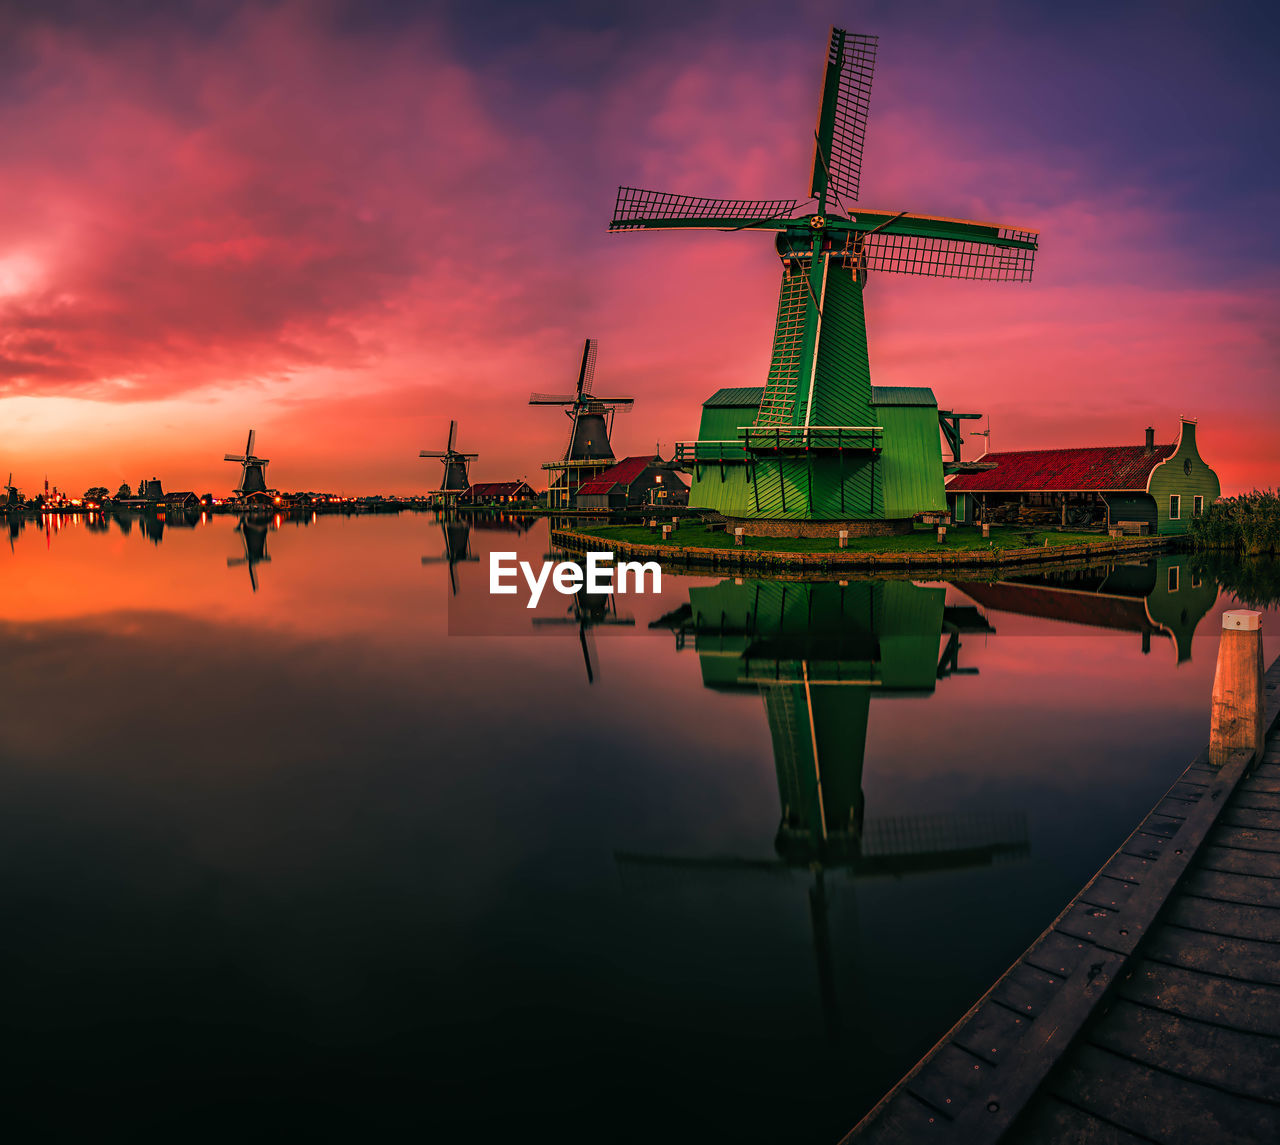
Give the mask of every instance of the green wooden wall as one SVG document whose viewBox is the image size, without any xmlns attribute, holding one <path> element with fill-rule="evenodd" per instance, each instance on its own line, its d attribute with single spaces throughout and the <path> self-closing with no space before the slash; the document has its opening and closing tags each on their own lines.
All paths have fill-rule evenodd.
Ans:
<svg viewBox="0 0 1280 1145">
<path fill-rule="evenodd" d="M 871 408 L 875 423 L 884 427 L 884 447 L 880 462 L 883 516 L 889 519 L 912 517 L 919 513 L 945 510 L 946 502 L 937 407 L 933 405 L 878 405 Z"/>
<path fill-rule="evenodd" d="M 1157 516 L 1157 532 L 1164 534 L 1183 534 L 1189 531 L 1189 525 L 1194 509 L 1194 496 L 1203 496 L 1205 509 L 1221 495 L 1220 482 L 1215 472 L 1205 464 L 1199 453 L 1196 440 L 1196 426 L 1194 422 L 1183 420 L 1177 449 L 1173 455 L 1154 469 L 1148 483 L 1148 490 L 1154 499 Z M 1180 515 L 1178 519 L 1170 519 L 1170 495 L 1177 495 L 1180 499 Z"/>
</svg>

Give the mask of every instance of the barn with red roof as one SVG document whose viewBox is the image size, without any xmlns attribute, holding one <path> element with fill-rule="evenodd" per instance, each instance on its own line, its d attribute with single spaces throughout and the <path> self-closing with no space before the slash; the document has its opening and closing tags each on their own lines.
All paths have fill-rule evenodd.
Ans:
<svg viewBox="0 0 1280 1145">
<path fill-rule="evenodd" d="M 575 506 L 580 509 L 614 510 L 651 504 L 664 506 L 688 504 L 688 489 L 675 469 L 657 455 L 627 457 L 585 481 L 577 491 Z"/>
<path fill-rule="evenodd" d="M 958 523 L 1009 518 L 1016 514 L 1033 514 L 1070 526 L 1131 525 L 1151 533 L 1176 534 L 1188 532 L 1190 519 L 1200 515 L 1220 494 L 1220 481 L 1198 452 L 1195 420 L 1182 418 L 1177 442 L 1157 445 L 1150 427 L 1143 444 L 990 452 L 947 481 L 947 497 L 953 520 Z"/>
</svg>

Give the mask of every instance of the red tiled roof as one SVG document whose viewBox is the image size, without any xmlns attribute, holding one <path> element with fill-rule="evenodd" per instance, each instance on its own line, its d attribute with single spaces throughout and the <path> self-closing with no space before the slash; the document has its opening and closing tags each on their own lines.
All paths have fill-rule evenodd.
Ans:
<svg viewBox="0 0 1280 1145">
<path fill-rule="evenodd" d="M 471 497 L 484 496 L 513 496 L 528 485 L 522 480 L 512 480 L 514 481 L 499 482 L 477 483 L 471 485 L 468 492 Z"/>
<path fill-rule="evenodd" d="M 1143 444 L 1126 446 L 995 452 L 979 459 L 996 463 L 996 468 L 954 476 L 946 485 L 948 492 L 1135 490 L 1145 491 L 1152 470 L 1176 451 L 1175 444 L 1157 444 L 1149 454 Z"/>
<path fill-rule="evenodd" d="M 628 486 L 638 478 L 648 466 L 657 460 L 655 455 L 628 457 L 599 473 L 581 485 L 576 492 L 580 495 L 596 495 L 609 493 L 616 483 Z"/>
</svg>

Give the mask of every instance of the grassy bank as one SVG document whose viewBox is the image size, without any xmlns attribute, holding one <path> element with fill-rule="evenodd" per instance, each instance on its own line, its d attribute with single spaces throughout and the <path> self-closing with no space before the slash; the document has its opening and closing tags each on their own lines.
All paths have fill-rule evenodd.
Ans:
<svg viewBox="0 0 1280 1145">
<path fill-rule="evenodd" d="M 990 539 L 984 539 L 980 527 L 952 526 L 947 529 L 946 545 L 938 545 L 934 527 L 917 527 L 913 533 L 899 536 L 849 538 L 847 552 L 898 553 L 953 550 L 960 551 L 1040 548 L 1046 545 L 1051 548 L 1090 543 L 1105 544 L 1106 538 L 1096 533 L 1060 532 L 992 527 Z M 699 522 L 684 522 L 673 529 L 670 540 L 664 543 L 661 532 L 653 533 L 644 525 L 575 526 L 573 531 L 607 540 L 642 545 L 709 548 L 736 548 L 733 535 L 722 531 L 708 532 Z M 770 537 L 744 537 L 743 549 L 764 552 L 829 553 L 840 552 L 836 538 L 803 539 Z"/>
</svg>

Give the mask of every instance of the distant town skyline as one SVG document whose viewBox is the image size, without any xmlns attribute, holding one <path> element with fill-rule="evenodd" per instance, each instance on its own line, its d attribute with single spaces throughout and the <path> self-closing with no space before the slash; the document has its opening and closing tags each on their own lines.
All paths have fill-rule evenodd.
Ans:
<svg viewBox="0 0 1280 1145">
<path fill-rule="evenodd" d="M 0 10 L 0 465 L 28 495 L 48 480 L 71 492 L 159 475 L 167 488 L 225 493 L 240 473 L 221 459 L 256 428 L 278 489 L 416 493 L 437 485 L 440 465 L 417 454 L 438 447 L 454 418 L 476 482 L 543 477 L 539 466 L 563 450 L 567 421 L 525 404 L 529 392 L 571 389 L 584 337 L 599 339 L 598 384 L 637 399 L 613 433 L 619 458 L 696 436 L 701 401 L 720 386 L 764 384 L 777 294 L 777 262 L 769 238 L 652 234 L 637 242 L 605 233 L 617 183 L 702 195 L 804 197 L 823 41 L 830 23 L 881 36 L 867 136 L 863 204 L 1024 225 L 1042 234 L 1033 283 L 996 286 L 878 276 L 866 290 L 875 383 L 932 386 L 942 407 L 990 414 L 994 449 L 1140 443 L 1150 423 L 1159 442 L 1176 441 L 1180 414 L 1200 419 L 1199 445 L 1228 493 L 1280 483 L 1277 239 L 1266 223 L 1279 183 L 1271 140 L 1280 105 L 1273 65 L 1277 20 L 1265 6 L 949 4 L 652 4 L 616 10 L 584 3 L 125 5 L 106 11 L 71 2 Z"/>
</svg>

